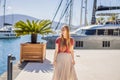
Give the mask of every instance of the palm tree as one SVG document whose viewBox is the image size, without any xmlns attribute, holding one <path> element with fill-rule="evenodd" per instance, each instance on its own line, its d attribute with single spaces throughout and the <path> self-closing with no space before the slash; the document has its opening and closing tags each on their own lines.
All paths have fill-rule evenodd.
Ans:
<svg viewBox="0 0 120 80">
<path fill-rule="evenodd" d="M 51 21 L 49 20 L 43 20 L 39 21 L 38 19 L 37 21 L 31 20 L 33 21 L 26 20 L 26 22 L 19 20 L 21 21 L 16 22 L 14 26 L 15 27 L 15 31 L 18 37 L 19 36 L 24 35 L 31 34 L 31 43 L 37 43 L 37 34 L 45 35 L 51 33 L 53 33 L 52 29 L 50 27 Z"/>
<path fill-rule="evenodd" d="M 97 23 L 101 24 L 105 23 L 105 18 L 104 17 L 100 17 L 96 19 L 97 21 Z"/>
<path fill-rule="evenodd" d="M 118 20 L 118 16 L 116 15 L 111 15 L 113 16 L 108 17 L 108 21 L 114 22 L 117 18 Z"/>
</svg>

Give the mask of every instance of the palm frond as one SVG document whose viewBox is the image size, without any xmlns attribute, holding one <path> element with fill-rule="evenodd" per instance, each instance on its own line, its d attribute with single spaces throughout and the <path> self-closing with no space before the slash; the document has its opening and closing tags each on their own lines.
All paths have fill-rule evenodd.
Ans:
<svg viewBox="0 0 120 80">
<path fill-rule="evenodd" d="M 37 21 L 31 20 L 33 21 L 26 20 L 26 22 L 22 21 L 20 21 L 16 22 L 14 26 L 15 27 L 15 31 L 19 37 L 21 35 L 34 34 L 39 34 L 44 35 L 50 33 L 52 33 L 53 32 L 51 28 L 50 27 L 51 21 L 49 20 L 43 20 L 39 21 L 38 19 Z"/>
</svg>

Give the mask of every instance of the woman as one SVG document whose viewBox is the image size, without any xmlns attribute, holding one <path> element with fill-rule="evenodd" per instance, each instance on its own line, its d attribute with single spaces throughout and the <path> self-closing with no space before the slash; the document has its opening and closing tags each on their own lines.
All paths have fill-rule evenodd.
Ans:
<svg viewBox="0 0 120 80">
<path fill-rule="evenodd" d="M 53 78 L 52 80 L 78 80 L 76 74 L 74 67 L 75 63 L 74 56 L 73 47 L 74 49 L 74 42 L 73 38 L 70 37 L 69 31 L 69 27 L 67 26 L 63 26 L 61 30 L 61 36 L 57 38 L 55 43 L 56 43 L 54 58 L 54 62 L 53 63 L 54 67 L 54 71 Z"/>
</svg>

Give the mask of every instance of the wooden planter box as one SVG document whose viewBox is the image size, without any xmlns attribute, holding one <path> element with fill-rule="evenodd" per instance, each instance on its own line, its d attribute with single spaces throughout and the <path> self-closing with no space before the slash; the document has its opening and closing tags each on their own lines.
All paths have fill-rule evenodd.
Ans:
<svg viewBox="0 0 120 80">
<path fill-rule="evenodd" d="M 46 56 L 46 44 L 35 44 L 27 43 L 23 43 L 25 44 L 21 44 L 21 48 L 20 57 L 20 63 L 26 60 L 27 61 L 38 61 L 43 62 Z"/>
</svg>

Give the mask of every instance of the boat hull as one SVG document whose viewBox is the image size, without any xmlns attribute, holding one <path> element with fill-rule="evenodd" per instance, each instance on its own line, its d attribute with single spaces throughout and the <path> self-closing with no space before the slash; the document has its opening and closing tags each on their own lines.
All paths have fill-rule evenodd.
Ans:
<svg viewBox="0 0 120 80">
<path fill-rule="evenodd" d="M 105 36 L 101 35 L 102 36 L 93 35 L 95 36 L 71 36 L 73 37 L 75 41 L 74 48 L 77 49 L 120 49 L 120 36 L 109 36 L 105 35 L 107 36 L 103 35 Z M 50 49 L 54 49 L 55 47 L 55 41 L 58 36 L 53 36 L 51 37 L 42 38 L 48 41 L 47 42 L 47 48 Z"/>
</svg>

